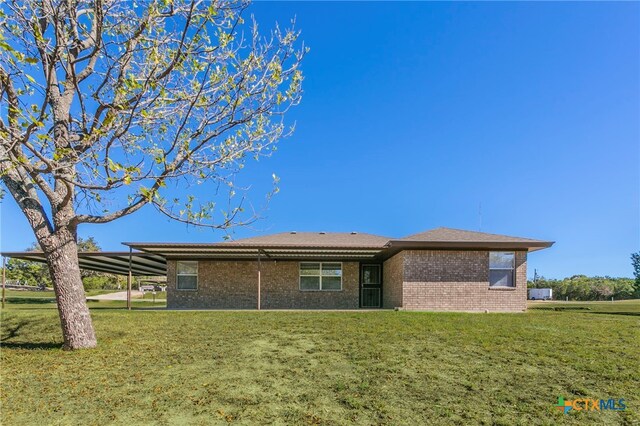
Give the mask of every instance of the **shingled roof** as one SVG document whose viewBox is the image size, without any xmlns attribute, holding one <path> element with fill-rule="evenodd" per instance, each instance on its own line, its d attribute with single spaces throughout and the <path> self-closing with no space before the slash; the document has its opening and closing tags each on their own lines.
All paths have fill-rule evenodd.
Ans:
<svg viewBox="0 0 640 426">
<path fill-rule="evenodd" d="M 388 245 L 393 248 L 392 252 L 396 252 L 402 249 L 410 249 L 414 248 L 419 249 L 492 249 L 526 249 L 529 251 L 533 251 L 552 246 L 553 242 L 532 239 L 464 230 L 440 227 L 435 229 L 398 239 L 391 240 Z"/>
<path fill-rule="evenodd" d="M 396 239 L 365 233 L 354 232 L 348 233 L 324 232 L 288 232 L 215 243 L 123 243 L 137 250 L 173 257 L 182 256 L 217 256 L 231 257 L 254 256 L 260 252 L 270 256 L 291 256 L 312 255 L 320 257 L 332 252 L 335 256 L 368 257 L 379 255 L 388 257 L 404 249 L 457 249 L 480 250 L 522 250 L 533 251 L 552 246 L 552 242 L 447 228 L 438 228 L 403 238 Z"/>
<path fill-rule="evenodd" d="M 324 232 L 296 232 L 295 231 L 241 239 L 229 242 L 219 243 L 217 245 L 226 246 L 295 247 L 360 247 L 383 248 L 391 238 L 371 234 L 354 232 L 348 233 Z"/>
<path fill-rule="evenodd" d="M 532 242 L 541 242 L 543 241 L 526 238 L 479 232 L 456 229 L 452 228 L 440 227 L 428 231 L 415 234 L 396 240 L 397 241 L 413 241 L 436 242 L 519 242 L 523 243 Z"/>
</svg>

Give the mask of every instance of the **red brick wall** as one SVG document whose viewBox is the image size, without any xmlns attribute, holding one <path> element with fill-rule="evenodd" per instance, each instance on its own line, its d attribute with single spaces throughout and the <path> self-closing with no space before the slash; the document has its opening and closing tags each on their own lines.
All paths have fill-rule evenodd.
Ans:
<svg viewBox="0 0 640 426">
<path fill-rule="evenodd" d="M 489 287 L 489 255 L 486 251 L 418 250 L 402 251 L 383 263 L 383 307 L 422 310 L 468 311 L 522 311 L 526 309 L 526 252 L 516 252 L 516 286 L 512 289 L 493 289 Z M 168 261 L 168 308 L 218 309 L 255 309 L 257 305 L 257 261 L 199 261 L 199 286 L 197 291 L 182 291 L 175 288 L 175 261 Z M 355 262 L 343 262 L 343 291 L 299 291 L 299 261 L 262 261 L 262 291 L 261 304 L 263 309 L 357 309 L 359 305 L 359 264 Z"/>
<path fill-rule="evenodd" d="M 516 252 L 515 288 L 503 289 L 490 288 L 488 280 L 489 272 L 489 253 L 485 251 L 419 250 L 404 251 L 404 268 L 402 308 L 406 309 L 458 311 L 526 311 L 526 252 Z"/>
<path fill-rule="evenodd" d="M 167 268 L 167 308 L 218 309 L 255 309 L 257 305 L 257 261 L 200 261 L 198 269 L 198 291 L 176 290 L 175 261 L 168 261 Z M 261 267 L 261 308 L 266 309 L 357 309 L 359 305 L 359 264 L 355 262 L 343 262 L 343 280 L 342 291 L 299 291 L 299 261 L 262 261 Z"/>
<path fill-rule="evenodd" d="M 401 252 L 386 260 L 383 265 L 383 308 L 389 308 L 402 307 L 404 272 L 404 261 L 403 256 L 404 252 Z"/>
</svg>

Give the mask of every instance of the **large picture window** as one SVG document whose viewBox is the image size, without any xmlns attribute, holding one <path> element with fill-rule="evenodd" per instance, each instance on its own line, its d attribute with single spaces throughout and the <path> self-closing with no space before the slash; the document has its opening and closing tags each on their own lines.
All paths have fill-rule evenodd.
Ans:
<svg viewBox="0 0 640 426">
<path fill-rule="evenodd" d="M 177 277 L 176 281 L 177 289 L 180 290 L 197 290 L 198 286 L 198 261 L 178 261 L 176 267 Z"/>
<path fill-rule="evenodd" d="M 489 283 L 491 287 L 515 287 L 514 278 L 515 254 L 514 252 L 490 252 L 489 257 L 490 266 L 489 271 Z"/>
<path fill-rule="evenodd" d="M 342 290 L 342 264 L 334 262 L 301 262 L 299 271 L 300 283 L 300 290 L 310 291 L 317 290 L 337 291 Z"/>
</svg>

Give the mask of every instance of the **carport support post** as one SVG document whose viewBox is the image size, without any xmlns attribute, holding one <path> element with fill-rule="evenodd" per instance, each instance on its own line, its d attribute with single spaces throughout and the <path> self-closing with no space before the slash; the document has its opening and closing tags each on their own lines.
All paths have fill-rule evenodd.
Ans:
<svg viewBox="0 0 640 426">
<path fill-rule="evenodd" d="M 262 251 L 258 250 L 258 279 L 257 300 L 257 310 L 261 310 L 261 259 L 260 255 Z"/>
<path fill-rule="evenodd" d="M 127 309 L 131 311 L 131 301 L 132 279 L 132 249 L 130 246 L 129 253 L 129 266 L 127 280 Z"/>
<path fill-rule="evenodd" d="M 3 256 L 2 261 L 2 303 L 1 303 L 3 310 L 5 306 L 5 294 L 6 274 L 6 257 Z"/>
</svg>

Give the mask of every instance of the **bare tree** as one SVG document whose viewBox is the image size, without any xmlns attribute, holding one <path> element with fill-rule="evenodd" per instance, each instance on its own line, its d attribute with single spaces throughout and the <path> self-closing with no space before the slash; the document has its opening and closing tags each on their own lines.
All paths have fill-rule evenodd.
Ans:
<svg viewBox="0 0 640 426">
<path fill-rule="evenodd" d="M 219 0 L 139 0 L 133 3 L 114 0 L 8 0 L 1 5 L 0 28 L 0 174 L 2 181 L 25 215 L 47 259 L 56 294 L 66 349 L 95 347 L 96 339 L 83 290 L 77 256 L 77 227 L 82 224 L 103 224 L 133 213 L 148 204 L 170 218 L 190 224 L 226 228 L 253 220 L 243 208 L 243 197 L 236 195 L 233 177 L 243 166 L 246 159 L 271 154 L 277 141 L 293 131 L 283 123 L 284 114 L 301 100 L 302 73 L 299 66 L 306 50 L 298 40 L 299 32 L 293 29 L 282 30 L 277 26 L 265 36 L 259 34 L 255 20 L 245 23 L 243 13 L 248 6 L 247 1 Z M 199 204 L 186 188 L 206 181 L 224 190 Z M 224 196 L 221 208 L 214 200 Z"/>
</svg>

